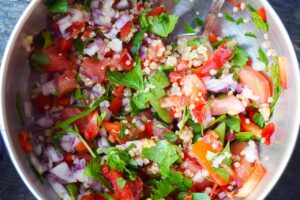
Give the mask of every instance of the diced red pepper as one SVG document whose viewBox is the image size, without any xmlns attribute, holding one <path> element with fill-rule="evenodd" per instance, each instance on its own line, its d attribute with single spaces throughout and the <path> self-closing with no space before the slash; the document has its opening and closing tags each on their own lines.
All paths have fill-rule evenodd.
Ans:
<svg viewBox="0 0 300 200">
<path fill-rule="evenodd" d="M 131 27 L 132 27 L 131 21 L 127 22 L 121 29 L 120 32 L 120 36 L 122 39 L 129 35 L 131 31 Z"/>
<path fill-rule="evenodd" d="M 125 48 L 121 54 L 120 64 L 121 64 L 124 70 L 128 71 L 132 70 L 134 62 L 132 58 L 127 49 L 126 50 Z"/>
<path fill-rule="evenodd" d="M 110 104 L 109 109 L 113 114 L 118 114 L 120 111 L 122 107 L 122 98 L 118 97 L 114 97 Z"/>
<path fill-rule="evenodd" d="M 263 129 L 261 134 L 264 139 L 265 137 L 265 143 L 266 145 L 270 145 L 270 139 L 273 134 L 275 131 L 275 125 L 274 123 L 270 123 L 266 125 Z"/>
<path fill-rule="evenodd" d="M 153 136 L 154 131 L 153 130 L 153 122 L 152 121 L 145 124 L 145 133 L 149 136 Z"/>
<path fill-rule="evenodd" d="M 217 36 L 213 33 L 211 32 L 209 35 L 209 39 L 210 43 L 213 43 L 218 42 Z"/>
<path fill-rule="evenodd" d="M 265 10 L 264 7 L 262 7 L 258 9 L 257 12 L 260 17 L 261 17 L 264 22 L 267 22 L 267 15 Z"/>
<path fill-rule="evenodd" d="M 68 152 L 64 154 L 64 160 L 69 166 L 72 165 L 73 161 L 73 154 Z"/>
<path fill-rule="evenodd" d="M 19 136 L 20 143 L 22 148 L 25 152 L 32 152 L 33 147 L 29 137 L 29 132 L 27 131 L 22 131 Z"/>
<path fill-rule="evenodd" d="M 182 78 L 182 76 L 179 72 L 173 71 L 169 73 L 169 79 L 171 83 L 174 83 L 178 81 Z"/>
<path fill-rule="evenodd" d="M 165 7 L 163 6 L 159 6 L 153 9 L 149 12 L 148 11 L 148 16 L 159 16 L 165 11 Z"/>
<path fill-rule="evenodd" d="M 67 40 L 62 38 L 59 40 L 59 48 L 60 52 L 69 52 L 71 49 L 73 44 L 73 40 L 72 38 Z"/>
<path fill-rule="evenodd" d="M 278 57 L 278 66 L 279 74 L 280 84 L 282 88 L 287 89 L 287 61 L 286 57 L 282 56 Z"/>
</svg>

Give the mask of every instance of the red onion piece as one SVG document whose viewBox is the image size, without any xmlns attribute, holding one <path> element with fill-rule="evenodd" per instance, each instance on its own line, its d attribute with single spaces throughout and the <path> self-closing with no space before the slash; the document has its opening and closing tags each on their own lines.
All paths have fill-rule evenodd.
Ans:
<svg viewBox="0 0 300 200">
<path fill-rule="evenodd" d="M 54 123 L 53 119 L 47 116 L 43 117 L 42 117 L 36 121 L 36 124 L 40 126 L 40 127 L 47 128 L 51 127 Z"/>
<path fill-rule="evenodd" d="M 63 160 L 63 155 L 57 150 L 52 146 L 49 146 L 45 151 L 45 153 L 49 160 L 53 162 L 59 162 Z"/>
<path fill-rule="evenodd" d="M 121 0 L 116 6 L 117 9 L 120 10 L 128 9 L 130 6 L 129 2 L 127 1 L 129 0 Z"/>
<path fill-rule="evenodd" d="M 61 199 L 71 199 L 71 197 L 70 197 L 68 192 L 64 186 L 60 183 L 57 181 L 50 178 L 48 178 L 48 180 L 53 189 L 56 193 Z"/>
<path fill-rule="evenodd" d="M 141 46 L 140 50 L 139 51 L 139 56 L 142 60 L 146 59 L 147 55 L 148 48 L 144 46 Z"/>
<path fill-rule="evenodd" d="M 32 118 L 33 116 L 32 107 L 32 103 L 29 101 L 25 101 L 24 104 L 24 113 L 26 118 Z"/>
<path fill-rule="evenodd" d="M 31 153 L 30 155 L 30 159 L 31 163 L 40 175 L 41 174 L 42 174 L 47 171 L 47 169 L 34 154 Z"/>
<path fill-rule="evenodd" d="M 234 74 L 228 74 L 228 75 L 222 78 L 218 79 L 205 78 L 203 79 L 205 84 L 205 86 L 207 90 L 212 92 L 217 93 L 225 91 L 230 88 L 230 89 L 235 90 L 237 86 L 237 82 L 234 80 L 233 75 Z"/>
<path fill-rule="evenodd" d="M 125 14 L 126 15 L 122 15 L 115 23 L 115 25 L 118 30 L 121 30 L 131 19 L 131 17 L 130 16 Z"/>
<path fill-rule="evenodd" d="M 91 0 L 90 7 L 92 9 L 99 8 L 100 4 L 100 1 L 98 0 L 93 0 L 92 2 Z"/>
<path fill-rule="evenodd" d="M 98 140 L 97 144 L 99 149 L 106 148 L 110 146 L 108 141 L 106 137 L 102 137 Z"/>
<path fill-rule="evenodd" d="M 108 43 L 108 47 L 116 53 L 121 53 L 123 49 L 123 44 L 121 40 L 117 38 L 114 38 L 113 40 Z"/>
<path fill-rule="evenodd" d="M 72 175 L 72 173 L 68 166 L 69 165 L 65 162 L 63 162 L 61 163 L 53 168 L 53 169 L 50 170 L 50 172 L 59 178 L 69 183 L 77 182 L 76 181 L 76 180 Z"/>
<path fill-rule="evenodd" d="M 70 33 L 67 33 L 66 30 L 70 27 L 72 26 L 71 16 L 69 15 L 67 15 L 67 16 L 61 19 L 57 22 L 59 26 L 59 29 L 62 35 L 65 39 L 68 39 L 70 37 Z"/>
<path fill-rule="evenodd" d="M 51 80 L 53 81 L 50 81 L 41 86 L 42 94 L 45 96 L 47 96 L 51 94 L 55 93 L 57 86 L 57 84 L 55 80 Z"/>
<path fill-rule="evenodd" d="M 74 152 L 74 143 L 76 139 L 76 137 L 73 133 L 69 133 L 65 135 L 61 138 L 60 143 L 63 150 L 67 152 Z"/>
</svg>

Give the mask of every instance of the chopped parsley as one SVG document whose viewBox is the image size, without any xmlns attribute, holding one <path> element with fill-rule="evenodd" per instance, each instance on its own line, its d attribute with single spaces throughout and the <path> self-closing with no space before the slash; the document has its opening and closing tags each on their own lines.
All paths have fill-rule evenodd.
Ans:
<svg viewBox="0 0 300 200">
<path fill-rule="evenodd" d="M 268 32 L 269 28 L 269 24 L 263 21 L 263 20 L 259 14 L 257 12 L 250 4 L 247 4 L 247 8 L 250 13 L 251 14 L 254 25 L 259 29 L 261 29 L 265 32 Z"/>
<path fill-rule="evenodd" d="M 244 35 L 247 37 L 257 38 L 257 35 L 253 33 L 249 32 L 246 32 Z"/>
<path fill-rule="evenodd" d="M 79 190 L 77 186 L 73 183 L 70 183 L 66 185 L 66 188 L 71 198 L 71 200 L 75 200 L 77 197 L 79 193 Z"/>
<path fill-rule="evenodd" d="M 120 189 L 123 189 L 126 183 L 126 180 L 123 178 L 121 177 L 117 179 L 117 184 Z"/>
<path fill-rule="evenodd" d="M 235 134 L 235 139 L 240 142 L 247 142 L 253 139 L 255 135 L 255 133 L 251 132 L 240 132 Z"/>
<path fill-rule="evenodd" d="M 186 23 L 184 24 L 185 30 L 186 32 L 192 34 L 196 33 L 195 29 L 188 23 Z"/>
<path fill-rule="evenodd" d="M 64 13 L 68 12 L 69 7 L 68 6 L 68 1 L 66 0 L 46 0 L 44 1 L 45 3 L 48 7 L 50 12 L 53 13 Z"/>
<path fill-rule="evenodd" d="M 54 42 L 53 41 L 52 36 L 50 31 L 42 31 L 42 33 L 41 33 L 44 40 L 44 43 L 43 48 L 47 48 L 53 45 Z"/>
<path fill-rule="evenodd" d="M 177 23 L 179 17 L 174 15 L 169 15 L 164 13 L 159 16 L 154 16 L 154 17 L 150 19 L 151 27 L 151 31 L 156 34 L 162 37 L 168 37 L 168 36 L 174 29 Z"/>
<path fill-rule="evenodd" d="M 144 37 L 145 32 L 147 31 L 144 30 L 142 30 L 137 33 L 135 35 L 133 39 L 132 44 L 131 51 L 134 57 L 138 56 L 139 54 L 139 50 L 142 44 L 142 41 Z"/>
<path fill-rule="evenodd" d="M 49 63 L 49 57 L 45 54 L 42 52 L 36 52 L 32 54 L 31 57 L 31 61 L 32 61 L 36 63 L 41 65 L 45 65 Z"/>
<path fill-rule="evenodd" d="M 196 18 L 195 19 L 195 23 L 199 26 L 203 26 L 204 23 L 203 20 L 198 17 Z"/>
<path fill-rule="evenodd" d="M 266 65 L 266 68 L 269 64 L 269 61 L 264 51 L 260 48 L 259 47 L 258 52 L 259 57 L 257 59 Z"/>
<path fill-rule="evenodd" d="M 224 14 L 224 19 L 230 22 L 235 22 L 235 20 L 230 13 L 226 12 Z"/>
<path fill-rule="evenodd" d="M 260 127 L 261 128 L 263 128 L 265 125 L 265 121 L 263 117 L 260 113 L 255 113 L 253 117 L 253 119 L 254 123 Z"/>
</svg>

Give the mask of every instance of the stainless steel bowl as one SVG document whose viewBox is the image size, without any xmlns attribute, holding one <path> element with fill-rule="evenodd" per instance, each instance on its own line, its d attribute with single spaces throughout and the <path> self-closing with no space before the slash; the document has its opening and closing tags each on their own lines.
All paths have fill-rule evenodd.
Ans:
<svg viewBox="0 0 300 200">
<path fill-rule="evenodd" d="M 0 112 L 1 132 L 11 158 L 19 174 L 27 186 L 37 199 L 58 199 L 57 195 L 54 193 L 49 185 L 40 183 L 32 172 L 28 163 L 26 154 L 21 150 L 18 138 L 18 133 L 23 127 L 19 125 L 17 113 L 15 108 L 16 102 L 16 96 L 19 91 L 23 99 L 30 99 L 30 93 L 29 89 L 32 82 L 30 75 L 30 69 L 28 59 L 28 53 L 22 45 L 23 37 L 29 34 L 34 34 L 43 28 L 45 25 L 47 9 L 42 4 L 42 0 L 32 0 L 30 4 L 18 22 L 9 40 L 2 62 L 0 77 L 0 86 L 1 90 L 0 101 Z M 261 147 L 261 157 L 267 169 L 267 174 L 256 188 L 247 199 L 264 199 L 274 186 L 282 174 L 292 154 L 297 138 L 300 120 L 300 88 L 299 68 L 293 46 L 287 32 L 278 16 L 268 2 L 264 0 L 248 1 L 256 7 L 264 6 L 267 11 L 270 27 L 269 37 L 273 48 L 277 50 L 278 54 L 288 57 L 288 90 L 283 93 L 281 97 L 272 120 L 277 124 L 277 129 L 275 134 L 272 139 L 272 147 Z M 219 26 L 222 26 L 221 35 L 233 35 L 237 36 L 242 45 L 248 48 L 248 50 L 253 58 L 257 58 L 257 50 L 264 40 L 263 33 L 257 31 L 250 23 L 242 25 L 241 29 L 219 18 Z M 194 17 L 197 10 L 204 7 L 208 8 L 206 1 L 202 0 L 193 1 L 183 0 L 173 9 L 176 14 L 181 15 L 184 21 L 191 21 Z M 258 40 L 243 37 L 244 31 L 249 32 L 257 32 Z M 232 11 L 232 6 L 227 6 L 223 9 Z M 178 32 L 183 29 L 177 29 Z"/>
</svg>

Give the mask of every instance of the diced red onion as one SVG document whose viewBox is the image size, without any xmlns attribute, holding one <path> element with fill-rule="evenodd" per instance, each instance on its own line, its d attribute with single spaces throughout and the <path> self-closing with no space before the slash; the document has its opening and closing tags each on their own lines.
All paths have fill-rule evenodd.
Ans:
<svg viewBox="0 0 300 200">
<path fill-rule="evenodd" d="M 79 22 L 83 21 L 84 16 L 83 11 L 76 9 L 73 8 L 69 9 L 69 11 L 71 15 L 71 19 L 70 19 L 72 23 Z"/>
<path fill-rule="evenodd" d="M 59 162 L 63 160 L 63 155 L 57 150 L 52 146 L 50 146 L 46 148 L 45 153 L 49 160 L 53 161 L 54 162 Z"/>
<path fill-rule="evenodd" d="M 43 174 L 46 170 L 47 172 L 47 169 L 40 161 L 32 152 L 30 155 L 30 159 L 31 163 L 40 175 L 41 174 Z"/>
<path fill-rule="evenodd" d="M 116 38 L 113 39 L 108 43 L 108 47 L 116 53 L 121 53 L 123 49 L 122 41 L 120 39 Z"/>
<path fill-rule="evenodd" d="M 76 136 L 74 143 L 73 142 L 73 147 L 74 149 L 76 145 L 80 142 L 81 142 L 79 138 L 77 137 Z"/>
<path fill-rule="evenodd" d="M 103 6 L 102 10 L 104 14 L 104 16 L 108 16 L 112 18 L 114 16 L 115 12 L 112 8 L 112 6 L 114 3 L 114 1 L 110 0 L 104 0 Z"/>
<path fill-rule="evenodd" d="M 55 80 L 51 80 L 53 81 L 50 81 L 41 86 L 42 94 L 45 96 L 47 96 L 55 92 L 57 87 L 56 81 Z"/>
<path fill-rule="evenodd" d="M 236 140 L 235 139 L 235 135 L 232 133 L 228 133 L 230 134 L 226 134 L 226 136 L 227 140 L 232 141 Z"/>
<path fill-rule="evenodd" d="M 75 158 L 73 162 L 72 171 L 74 172 L 78 170 L 84 169 L 86 166 L 86 160 L 84 159 Z"/>
<path fill-rule="evenodd" d="M 25 101 L 24 104 L 24 113 L 26 118 L 32 118 L 33 114 L 32 113 L 32 103 L 29 101 Z"/>
<path fill-rule="evenodd" d="M 203 79 L 205 84 L 205 86 L 207 90 L 212 92 L 217 93 L 224 91 L 225 91 L 230 88 L 233 90 L 235 90 L 237 86 L 237 82 L 234 80 L 233 75 L 234 74 L 230 74 L 222 78 L 218 79 L 205 78 Z"/>
<path fill-rule="evenodd" d="M 101 148 L 106 148 L 110 146 L 108 141 L 106 137 L 102 137 L 98 140 L 97 145 L 98 143 L 98 148 L 103 149 Z"/>
<path fill-rule="evenodd" d="M 117 29 L 113 28 L 109 31 L 109 32 L 104 34 L 105 37 L 109 39 L 113 39 L 116 38 L 117 35 L 119 31 Z"/>
<path fill-rule="evenodd" d="M 96 99 L 100 99 L 98 98 L 102 97 L 105 92 L 105 88 L 100 85 L 102 84 L 97 84 L 99 83 L 96 84 L 92 87 L 92 91 L 91 91 L 95 98 Z"/>
<path fill-rule="evenodd" d="M 45 84 L 48 80 L 48 74 L 44 73 L 40 75 L 39 79 L 39 83 L 41 84 Z"/>
<path fill-rule="evenodd" d="M 65 38 L 69 38 L 70 36 L 70 34 L 66 32 L 67 29 L 72 26 L 71 16 L 69 15 L 67 15 L 67 16 L 61 19 L 57 22 L 59 26 L 60 31 L 63 37 Z"/>
<path fill-rule="evenodd" d="M 116 6 L 117 9 L 121 10 L 128 9 L 130 6 L 129 2 L 127 1 L 129 0 L 121 0 Z"/>
<path fill-rule="evenodd" d="M 121 30 L 131 19 L 131 17 L 129 15 L 125 14 L 123 15 L 116 21 L 114 25 L 115 25 L 118 30 Z"/>
<path fill-rule="evenodd" d="M 92 9 L 99 8 L 100 4 L 100 1 L 98 0 L 93 0 L 92 2 L 91 0 L 90 7 Z"/>
<path fill-rule="evenodd" d="M 42 153 L 42 145 L 40 144 L 34 144 L 33 149 L 33 153 L 34 151 L 35 155 L 40 156 Z"/>
<path fill-rule="evenodd" d="M 141 46 L 140 50 L 139 51 L 139 56 L 142 60 L 146 59 L 148 48 L 144 46 Z"/>
<path fill-rule="evenodd" d="M 237 93 L 241 94 L 243 90 L 244 86 L 242 84 L 238 84 L 236 90 Z"/>
<path fill-rule="evenodd" d="M 53 119 L 47 116 L 43 116 L 45 117 L 42 117 L 36 121 L 36 124 L 40 126 L 40 127 L 47 128 L 52 126 L 54 122 Z"/>
<path fill-rule="evenodd" d="M 227 197 L 227 194 L 225 192 L 221 192 L 218 194 L 218 198 L 221 200 Z"/>
<path fill-rule="evenodd" d="M 76 139 L 76 135 L 73 134 L 73 133 L 69 133 L 65 135 L 61 138 L 60 143 L 63 150 L 67 152 L 74 152 L 74 146 L 73 146 Z"/>
<path fill-rule="evenodd" d="M 89 44 L 87 48 L 84 49 L 84 54 L 91 56 L 95 55 L 98 50 L 98 47 L 96 43 L 93 43 Z"/>
<path fill-rule="evenodd" d="M 73 177 L 76 179 L 80 182 L 85 182 L 88 177 L 84 176 L 84 170 L 86 169 L 81 169 L 79 170 L 78 170 L 73 173 Z"/>
<path fill-rule="evenodd" d="M 69 165 L 65 162 L 63 162 L 61 163 L 50 170 L 50 172 L 59 178 L 69 183 L 77 182 L 76 181 L 76 180 L 72 175 L 72 173 L 68 166 Z"/>
<path fill-rule="evenodd" d="M 91 187 L 94 191 L 99 192 L 101 192 L 101 186 L 100 182 L 95 181 L 93 185 Z"/>
<path fill-rule="evenodd" d="M 55 180 L 51 178 L 48 178 L 48 180 L 53 189 L 60 198 L 65 200 L 66 199 L 71 199 L 71 197 L 70 197 L 68 192 L 64 186 L 62 184 Z"/>
<path fill-rule="evenodd" d="M 193 181 L 197 183 L 200 183 L 204 181 L 204 178 L 200 169 L 195 175 L 193 178 Z"/>
<path fill-rule="evenodd" d="M 100 136 L 105 137 L 107 137 L 107 133 L 105 129 L 104 128 L 100 128 L 100 132 L 99 130 Z"/>
</svg>

